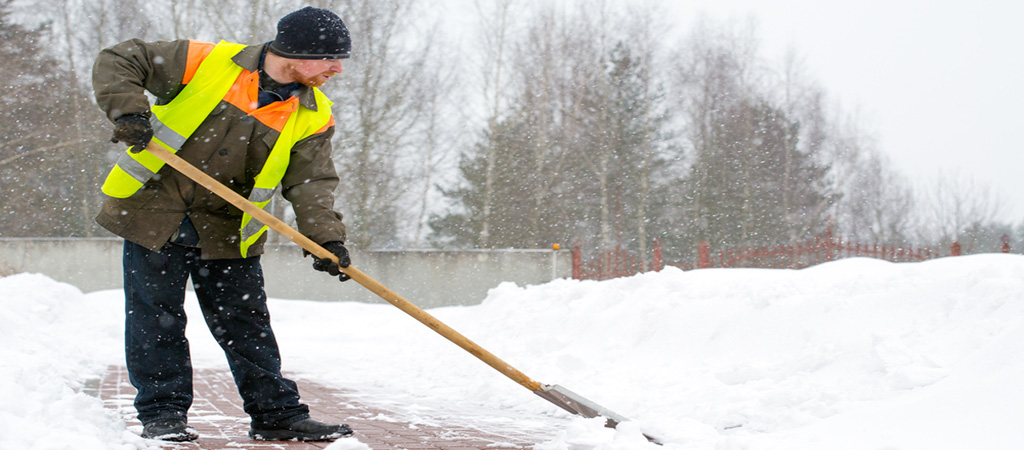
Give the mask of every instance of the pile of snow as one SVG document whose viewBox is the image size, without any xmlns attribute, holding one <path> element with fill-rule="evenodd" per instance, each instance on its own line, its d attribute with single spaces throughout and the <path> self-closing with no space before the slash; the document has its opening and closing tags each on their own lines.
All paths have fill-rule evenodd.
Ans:
<svg viewBox="0 0 1024 450">
<path fill-rule="evenodd" d="M 123 364 L 123 326 L 122 301 L 112 303 L 110 296 L 89 297 L 74 287 L 37 274 L 19 274 L 0 279 L 0 357 L 4 362 L 0 367 L 0 449 L 142 449 L 152 447 L 146 441 L 127 431 L 125 425 L 113 411 L 104 408 L 101 400 L 85 393 L 92 382 L 92 389 L 110 364 Z"/>
<path fill-rule="evenodd" d="M 601 282 L 565 280 L 527 287 L 504 284 L 492 290 L 480 306 L 433 309 L 429 312 L 539 382 L 562 385 L 632 420 L 615 429 L 603 428 L 603 420 L 572 417 L 514 383 L 390 305 L 271 300 L 271 310 L 286 369 L 297 377 L 348 390 L 405 413 L 404 420 L 439 421 L 454 410 L 492 411 L 518 418 L 516 425 L 546 431 L 540 450 L 725 449 L 1014 449 L 1024 447 L 1024 386 L 1024 255 L 976 255 L 897 265 L 870 259 L 843 260 L 803 270 L 713 269 L 684 272 L 675 269 Z M 0 448 L 143 448 L 148 444 L 127 433 L 120 419 L 81 389 L 110 365 L 121 363 L 122 293 L 109 291 L 86 294 L 41 276 L 22 274 L 0 279 L 0 357 L 18 363 L 0 367 Z M 222 368 L 226 365 L 190 298 L 190 336 L 196 366 Z M 649 445 L 642 433 L 663 437 L 665 447 Z M 350 281 L 339 291 L 362 289 Z M 54 434 L 54 422 L 68 432 Z"/>
</svg>

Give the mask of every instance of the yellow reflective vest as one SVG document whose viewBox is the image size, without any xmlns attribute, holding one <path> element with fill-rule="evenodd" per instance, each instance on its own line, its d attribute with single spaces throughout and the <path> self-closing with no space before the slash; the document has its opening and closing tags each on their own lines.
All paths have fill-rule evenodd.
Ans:
<svg viewBox="0 0 1024 450">
<path fill-rule="evenodd" d="M 313 88 L 318 108 L 314 111 L 300 105 L 297 96 L 259 108 L 248 86 L 258 82 L 258 73 L 248 71 L 234 63 L 231 58 L 246 46 L 222 41 L 210 49 L 199 64 L 193 73 L 186 73 L 187 84 L 175 98 L 165 105 L 153 106 L 151 121 L 154 131 L 153 141 L 175 154 L 220 102 L 225 101 L 243 110 L 280 133 L 262 169 L 257 175 L 249 200 L 261 208 L 265 207 L 272 198 L 288 167 L 292 147 L 299 141 L 333 125 L 332 103 L 319 89 Z M 136 153 L 128 151 L 121 155 L 102 185 L 102 191 L 111 197 L 126 198 L 133 195 L 163 167 L 165 163 L 147 151 Z M 245 213 L 240 226 L 240 249 L 242 257 L 246 257 L 249 249 L 269 228 Z"/>
</svg>

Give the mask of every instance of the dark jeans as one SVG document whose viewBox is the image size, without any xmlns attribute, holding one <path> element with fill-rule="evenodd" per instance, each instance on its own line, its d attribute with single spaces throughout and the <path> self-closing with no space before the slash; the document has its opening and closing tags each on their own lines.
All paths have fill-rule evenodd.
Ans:
<svg viewBox="0 0 1024 450">
<path fill-rule="evenodd" d="M 158 253 L 125 240 L 124 251 L 124 286 L 126 297 L 126 329 L 125 336 L 126 358 L 130 381 L 138 391 L 135 402 L 139 420 L 145 423 L 160 418 L 185 417 L 193 399 L 192 370 L 188 341 L 185 336 L 186 318 L 184 307 L 186 283 L 190 275 L 205 320 L 214 337 L 224 351 L 243 402 L 243 410 L 251 416 L 253 425 L 264 427 L 290 423 L 308 416 L 308 407 L 300 403 L 296 383 L 281 376 L 279 350 L 271 327 L 259 258 L 220 260 L 201 260 L 199 249 L 168 243 Z"/>
</svg>

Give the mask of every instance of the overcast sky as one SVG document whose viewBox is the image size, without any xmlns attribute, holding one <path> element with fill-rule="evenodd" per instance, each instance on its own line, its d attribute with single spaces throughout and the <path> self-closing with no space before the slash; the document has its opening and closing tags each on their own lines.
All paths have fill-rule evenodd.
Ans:
<svg viewBox="0 0 1024 450">
<path fill-rule="evenodd" d="M 971 177 L 998 192 L 1004 204 L 1003 220 L 1018 224 L 1024 221 L 1024 142 L 1020 136 L 1024 117 L 1024 2 L 991 0 L 958 1 L 868 0 L 677 0 L 670 3 L 681 24 L 691 25 L 693 16 L 702 11 L 717 19 L 756 17 L 766 57 L 777 62 L 790 44 L 802 54 L 811 77 L 819 81 L 831 95 L 838 97 L 847 111 L 860 110 L 865 125 L 878 137 L 880 150 L 890 157 L 895 167 L 913 181 L 917 189 L 926 189 L 940 173 L 966 178 Z"/>
</svg>

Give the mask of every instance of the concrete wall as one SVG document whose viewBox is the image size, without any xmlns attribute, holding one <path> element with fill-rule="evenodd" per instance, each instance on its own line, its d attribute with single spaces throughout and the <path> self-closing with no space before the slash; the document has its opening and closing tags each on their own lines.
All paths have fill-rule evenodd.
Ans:
<svg viewBox="0 0 1024 450">
<path fill-rule="evenodd" d="M 571 253 L 567 251 L 537 250 L 441 251 L 352 251 L 353 265 L 371 277 L 422 308 L 478 304 L 485 298 L 488 290 L 503 282 L 514 282 L 519 285 L 536 284 L 571 276 Z M 0 239 L 0 275 L 27 272 L 44 274 L 58 281 L 69 283 L 86 292 L 122 288 L 121 239 Z M 301 248 L 290 244 L 268 246 L 262 261 L 268 295 L 273 298 L 335 301 L 384 302 L 371 292 L 354 282 L 339 283 L 335 278 L 311 268 L 312 258 L 303 258 Z"/>
</svg>

